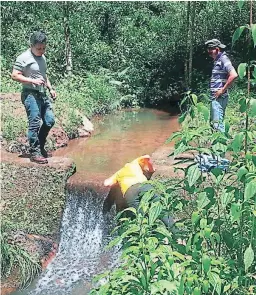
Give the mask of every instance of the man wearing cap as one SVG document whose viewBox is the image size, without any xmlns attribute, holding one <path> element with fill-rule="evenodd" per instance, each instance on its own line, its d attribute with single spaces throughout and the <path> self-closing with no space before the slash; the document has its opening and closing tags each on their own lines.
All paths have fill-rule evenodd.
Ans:
<svg viewBox="0 0 256 295">
<path fill-rule="evenodd" d="M 211 124 L 214 129 L 221 132 L 225 132 L 224 120 L 225 112 L 228 100 L 228 92 L 227 90 L 231 85 L 234 80 L 238 75 L 232 64 L 225 51 L 222 51 L 227 47 L 217 39 L 211 39 L 204 43 L 207 47 L 208 54 L 214 59 L 214 63 L 210 83 L 210 89 L 211 111 Z"/>
<path fill-rule="evenodd" d="M 13 67 L 12 76 L 11 74 L 12 79 L 23 84 L 23 87 L 21 95 L 22 103 L 24 104 L 28 119 L 28 138 L 30 146 L 30 153 L 31 155 L 30 160 L 39 164 L 44 164 L 48 163 L 47 158 L 49 155 L 45 149 L 46 138 L 55 121 L 51 103 L 46 93 L 46 88 L 48 89 L 52 98 L 56 100 L 56 92 L 52 87 L 46 72 L 47 67 L 46 64 L 46 59 L 44 55 L 46 48 L 46 44 L 47 38 L 44 32 L 40 31 L 36 31 L 31 35 L 30 42 L 30 48 L 17 57 Z M 43 121 L 41 126 L 41 120 Z"/>
</svg>

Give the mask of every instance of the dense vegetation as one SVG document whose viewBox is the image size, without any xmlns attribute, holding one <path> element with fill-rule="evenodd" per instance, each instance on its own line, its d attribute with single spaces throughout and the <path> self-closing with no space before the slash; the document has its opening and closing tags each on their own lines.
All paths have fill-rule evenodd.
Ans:
<svg viewBox="0 0 256 295">
<path fill-rule="evenodd" d="M 154 189 L 144 195 L 137 211 L 133 208 L 128 209 L 134 214 L 134 218 L 125 218 L 119 214 L 120 225 L 115 229 L 119 234 L 110 246 L 122 243 L 123 249 L 120 266 L 113 271 L 108 271 L 96 278 L 99 283 L 90 294 L 144 294 L 171 294 L 178 295 L 191 294 L 195 295 L 206 294 L 235 294 L 240 295 L 255 294 L 256 290 L 255 264 L 256 232 L 255 220 L 256 216 L 256 130 L 255 126 L 256 110 L 256 100 L 255 93 L 251 94 L 251 83 L 256 77 L 256 69 L 254 65 L 252 74 L 245 69 L 251 68 L 252 61 L 248 60 L 238 66 L 239 77 L 243 78 L 247 74 L 247 92 L 240 92 L 236 97 L 238 103 L 232 105 L 233 109 L 228 115 L 225 133 L 212 132 L 208 122 L 209 112 L 204 100 L 199 101 L 197 96 L 188 92 L 182 103 L 189 101 L 187 111 L 179 117 L 183 127 L 181 131 L 175 133 L 168 139 L 176 142 L 173 154 L 178 155 L 185 151 L 196 151 L 200 154 L 208 154 L 221 157 L 225 152 L 231 159 L 229 169 L 224 171 L 220 168 L 214 168 L 206 172 L 201 172 L 196 162 L 189 163 L 188 168 L 178 168 L 184 171 L 183 179 L 160 182 L 153 182 Z M 256 25 L 252 23 L 252 6 L 250 26 L 237 28 L 233 36 L 233 42 L 237 41 L 243 31 L 247 33 L 247 47 L 250 48 L 250 41 L 256 47 Z M 169 231 L 160 220 L 167 210 L 179 218 L 175 231 Z M 152 198 L 155 193 L 162 196 L 159 201 L 153 203 Z"/>
<path fill-rule="evenodd" d="M 62 127 L 70 137 L 76 136 L 76 128 L 81 122 L 81 113 L 90 116 L 99 113 L 110 112 L 121 107 L 144 105 L 157 105 L 164 102 L 168 104 L 173 101 L 177 102 L 182 98 L 183 92 L 189 88 L 198 94 L 208 83 L 212 62 L 205 50 L 204 43 L 207 39 L 218 38 L 227 45 L 235 66 L 248 55 L 247 48 L 241 45 L 246 37 L 242 34 L 242 40 L 236 43 L 231 52 L 231 36 L 237 26 L 248 23 L 248 2 L 240 9 L 233 1 L 179 2 L 96 2 L 28 2 L 6 1 L 1 3 L 1 92 L 17 92 L 20 88 L 19 83 L 11 81 L 10 76 L 12 65 L 18 55 L 29 46 L 29 37 L 33 30 L 42 29 L 47 32 L 49 40 L 46 54 L 48 62 L 49 75 L 58 93 L 58 99 L 54 107 L 57 119 L 57 126 Z M 24 113 L 21 121 L 14 113 L 13 107 L 3 102 L 2 123 L 2 132 L 7 141 L 26 136 L 26 118 Z"/>
<path fill-rule="evenodd" d="M 84 93 L 87 89 L 81 88 L 89 73 L 103 77 L 111 85 L 116 87 L 122 94 L 117 98 L 123 105 L 138 102 L 139 104 L 148 103 L 156 105 L 159 101 L 177 99 L 187 86 L 185 71 L 187 67 L 188 60 L 193 58 L 192 85 L 195 90 L 201 81 L 210 74 L 211 62 L 205 51 L 204 43 L 207 39 L 218 38 L 231 49 L 231 36 L 236 27 L 248 22 L 248 2 L 241 10 L 231 1 L 181 2 L 71 2 L 6 2 L 1 3 L 2 32 L 1 37 L 2 76 L 9 78 L 12 65 L 17 55 L 27 48 L 29 36 L 34 29 L 40 28 L 46 31 L 49 37 L 49 45 L 47 51 L 47 56 L 50 76 L 56 86 L 60 85 L 63 78 L 71 73 L 78 78 L 70 86 L 72 91 L 79 90 Z M 243 60 L 247 50 L 238 42 L 232 50 L 232 58 L 236 64 Z M 99 94 L 98 100 L 104 100 L 105 91 Z M 84 100 L 90 102 L 89 98 L 85 95 Z M 3 89 L 7 90 L 3 82 Z M 90 85 L 96 90 L 94 85 Z"/>
<path fill-rule="evenodd" d="M 239 1 L 239 5 L 232 1 L 176 2 L 5 2 L 1 3 L 2 30 L 1 45 L 2 92 L 17 91 L 17 84 L 10 81 L 11 66 L 17 55 L 27 48 L 27 40 L 32 30 L 42 28 L 49 34 L 49 44 L 47 54 L 50 75 L 59 93 L 55 108 L 57 117 L 62 119 L 64 112 L 70 122 L 64 126 L 69 133 L 79 122 L 74 109 L 90 115 L 110 111 L 122 106 L 147 104 L 156 105 L 164 101 L 170 102 L 181 98 L 183 93 L 189 89 L 196 93 L 186 92 L 186 111 L 179 120 L 183 125 L 183 131 L 175 134 L 171 139 L 177 139 L 175 154 L 195 149 L 200 153 L 220 154 L 227 151 L 231 154 L 233 160 L 227 173 L 216 168 L 207 174 L 201 173 L 193 163 L 184 170 L 186 177 L 174 183 L 154 183 L 155 188 L 162 196 L 161 201 L 151 204 L 151 194 L 144 196 L 139 212 L 135 212 L 135 220 L 123 219 L 119 238 L 112 243 L 123 241 L 124 246 L 123 263 L 120 268 L 107 274 L 107 284 L 99 286 L 92 294 L 127 294 L 255 294 L 255 203 L 256 180 L 255 139 L 255 78 L 255 26 L 248 12 L 252 1 Z M 226 134 L 212 133 L 208 123 L 209 114 L 206 100 L 200 95 L 208 80 L 212 63 L 205 52 L 204 41 L 213 37 L 221 39 L 230 49 L 233 41 L 231 56 L 235 66 L 239 66 L 240 79 L 247 73 L 248 84 L 235 89 L 232 95 L 235 102 L 227 115 Z M 10 140 L 21 135 L 13 130 L 25 133 L 25 120 L 22 125 L 9 113 L 8 104 L 2 115 L 4 136 Z M 189 213 L 176 226 L 180 229 L 174 234 L 168 232 L 159 219 L 166 209 L 179 216 Z M 177 243 L 178 239 L 185 241 L 185 245 Z"/>
</svg>

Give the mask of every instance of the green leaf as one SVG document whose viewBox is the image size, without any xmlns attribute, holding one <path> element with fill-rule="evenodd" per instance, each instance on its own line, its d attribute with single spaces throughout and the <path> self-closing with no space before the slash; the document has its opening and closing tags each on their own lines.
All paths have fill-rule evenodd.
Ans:
<svg viewBox="0 0 256 295">
<path fill-rule="evenodd" d="M 252 73 L 253 77 L 256 79 L 256 65 L 254 65 L 254 69 Z"/>
<path fill-rule="evenodd" d="M 166 290 L 168 293 L 169 294 L 177 294 L 178 291 L 175 282 L 173 282 L 166 280 L 160 280 L 152 284 L 152 292 L 153 294 L 157 292 L 157 291 L 161 293 L 159 294 L 163 294 Z M 176 293 L 173 293 L 174 292 Z"/>
<path fill-rule="evenodd" d="M 232 203 L 231 206 L 231 218 L 232 222 L 234 222 L 239 221 L 239 220 L 241 216 L 241 208 L 240 204 L 236 203 Z"/>
<path fill-rule="evenodd" d="M 176 149 L 175 147 L 174 156 L 178 156 L 177 155 L 182 153 L 186 151 L 188 148 L 187 146 L 182 143 L 184 142 L 181 142 L 178 146 Z"/>
<path fill-rule="evenodd" d="M 246 27 L 247 26 L 239 26 L 241 27 L 237 28 L 233 35 L 232 40 L 232 46 L 233 46 L 235 42 L 239 39 L 242 33 Z"/>
<path fill-rule="evenodd" d="M 208 121 L 209 117 L 209 110 L 206 106 L 201 103 L 200 102 L 197 106 L 198 111 L 203 114 L 204 120 L 207 121 Z"/>
<path fill-rule="evenodd" d="M 203 255 L 202 260 L 203 269 L 205 273 L 208 273 L 210 269 L 211 263 L 211 258 L 207 255 Z"/>
<path fill-rule="evenodd" d="M 251 117 L 255 117 L 256 115 L 256 99 L 251 99 L 250 102 L 250 109 L 249 114 Z"/>
<path fill-rule="evenodd" d="M 210 201 L 207 197 L 207 193 L 205 192 L 201 192 L 198 196 L 197 203 L 198 209 L 202 209 L 207 206 L 210 202 Z"/>
<path fill-rule="evenodd" d="M 228 192 L 227 192 L 224 190 L 221 196 L 221 204 L 223 209 L 225 209 L 228 204 L 229 206 L 229 204 L 232 200 L 234 197 L 234 191 Z"/>
<path fill-rule="evenodd" d="M 172 233 L 170 231 L 163 227 L 158 227 L 153 231 L 156 233 L 158 233 L 164 236 L 165 237 L 172 239 Z"/>
<path fill-rule="evenodd" d="M 243 166 L 244 167 L 239 168 L 238 173 L 237 171 L 238 180 L 239 178 L 240 182 L 243 177 L 244 176 L 248 173 L 248 172 L 247 168 Z"/>
<path fill-rule="evenodd" d="M 240 63 L 238 67 L 238 74 L 240 79 L 244 79 L 243 78 L 246 74 L 247 63 Z"/>
<path fill-rule="evenodd" d="M 244 135 L 241 131 L 238 135 L 237 133 L 232 143 L 232 145 L 231 145 L 234 152 L 237 152 L 241 151 L 242 144 L 243 144 Z"/>
<path fill-rule="evenodd" d="M 195 106 L 197 103 L 197 96 L 194 94 L 191 95 L 192 99 L 192 100 Z"/>
<path fill-rule="evenodd" d="M 214 272 L 208 272 L 208 276 L 210 284 L 211 284 L 217 293 L 219 295 L 221 294 L 221 280 L 218 274 Z M 214 292 L 213 293 L 214 295 Z"/>
<path fill-rule="evenodd" d="M 240 10 L 241 10 L 244 4 L 245 0 L 238 0 L 238 6 Z"/>
<path fill-rule="evenodd" d="M 244 260 L 245 270 L 247 272 L 249 268 L 252 264 L 254 260 L 254 252 L 251 245 L 245 250 L 244 256 Z"/>
<path fill-rule="evenodd" d="M 184 282 L 185 280 L 183 275 L 180 281 L 180 285 L 178 290 L 178 294 L 181 295 L 185 294 L 184 293 L 184 288 L 185 290 L 184 286 Z"/>
<path fill-rule="evenodd" d="M 254 165 L 255 167 L 256 165 L 256 155 L 252 155 L 252 161 Z"/>
<path fill-rule="evenodd" d="M 245 196 L 245 200 L 247 201 L 253 197 L 255 196 L 256 192 L 256 181 L 255 179 L 246 184 L 244 196 Z"/>
<path fill-rule="evenodd" d="M 178 119 L 178 121 L 180 124 L 185 120 L 187 113 L 185 113 L 181 115 Z"/>
<path fill-rule="evenodd" d="M 192 213 L 192 215 L 191 220 L 193 225 L 197 225 L 196 224 L 199 220 L 200 218 L 199 211 L 196 211 Z"/>
<path fill-rule="evenodd" d="M 252 24 L 251 27 L 252 36 L 254 44 L 254 47 L 256 47 L 256 24 Z"/>
<path fill-rule="evenodd" d="M 242 113 L 244 113 L 246 110 L 247 109 L 246 98 L 241 98 L 239 101 L 240 106 L 239 111 Z"/>
<path fill-rule="evenodd" d="M 153 205 L 154 206 L 150 208 L 149 213 L 149 224 L 152 225 L 153 225 L 155 221 L 159 216 L 161 213 L 163 208 L 161 204 L 162 203 L 157 203 Z"/>
<path fill-rule="evenodd" d="M 190 187 L 194 185 L 199 178 L 201 174 L 200 170 L 198 169 L 197 165 L 193 165 L 188 168 L 187 179 L 188 177 L 188 183 Z"/>
</svg>

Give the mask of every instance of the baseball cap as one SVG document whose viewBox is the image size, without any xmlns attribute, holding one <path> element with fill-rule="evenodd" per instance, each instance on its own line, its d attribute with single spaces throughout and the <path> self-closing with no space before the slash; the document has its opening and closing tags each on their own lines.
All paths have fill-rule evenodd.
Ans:
<svg viewBox="0 0 256 295">
<path fill-rule="evenodd" d="M 215 48 L 217 47 L 222 49 L 226 48 L 226 45 L 222 44 L 218 39 L 213 39 L 206 41 L 205 44 L 207 47 L 208 48 Z"/>
</svg>

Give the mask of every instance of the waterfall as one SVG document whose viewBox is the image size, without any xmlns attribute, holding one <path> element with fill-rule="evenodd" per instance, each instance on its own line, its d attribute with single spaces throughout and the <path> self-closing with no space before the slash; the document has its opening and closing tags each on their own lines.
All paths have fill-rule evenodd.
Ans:
<svg viewBox="0 0 256 295">
<path fill-rule="evenodd" d="M 110 212 L 105 215 L 102 212 L 103 200 L 104 198 L 92 190 L 86 188 L 84 192 L 68 192 L 66 206 L 63 215 L 59 248 L 56 256 L 39 278 L 34 289 L 27 294 L 32 295 L 57 295 L 72 294 L 81 295 L 88 294 L 91 287 L 91 281 L 94 276 L 106 269 L 110 269 L 115 267 L 119 254 L 118 247 L 106 251 L 105 247 L 109 242 L 111 238 L 110 233 L 114 226 L 114 212 Z"/>
</svg>

